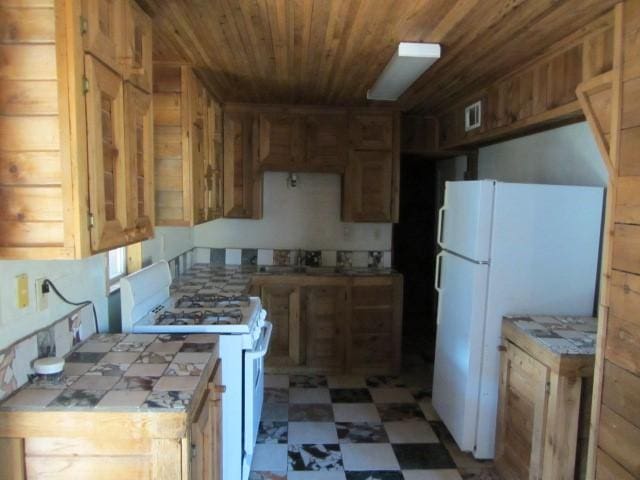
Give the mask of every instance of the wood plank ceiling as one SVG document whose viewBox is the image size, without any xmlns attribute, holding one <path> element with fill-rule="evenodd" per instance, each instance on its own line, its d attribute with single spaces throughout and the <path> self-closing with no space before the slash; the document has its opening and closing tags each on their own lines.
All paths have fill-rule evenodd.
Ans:
<svg viewBox="0 0 640 480">
<path fill-rule="evenodd" d="M 366 89 L 373 84 L 391 56 L 399 41 L 438 42 L 443 45 L 443 57 L 400 98 L 399 105 L 403 110 L 418 113 L 437 112 L 459 95 L 497 79 L 568 34 L 580 28 L 612 7 L 618 0 L 170 0 L 139 0 L 154 18 L 154 60 L 192 63 L 213 94 L 222 102 L 278 103 L 295 103 L 329 105 L 366 105 Z"/>
</svg>

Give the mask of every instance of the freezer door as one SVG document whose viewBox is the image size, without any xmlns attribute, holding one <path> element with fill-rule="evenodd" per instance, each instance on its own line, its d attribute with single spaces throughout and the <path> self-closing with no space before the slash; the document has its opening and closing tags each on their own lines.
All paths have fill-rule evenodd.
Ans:
<svg viewBox="0 0 640 480">
<path fill-rule="evenodd" d="M 478 261 L 489 261 L 489 255 L 493 202 L 493 194 L 495 182 L 491 180 L 469 181 L 446 182 L 444 204 L 439 213 L 438 242 L 442 248 L 467 258 Z"/>
<path fill-rule="evenodd" d="M 432 404 L 463 451 L 472 451 L 475 443 L 478 406 L 483 332 L 484 328 L 487 282 L 489 266 L 472 262 L 444 251 L 439 258 L 440 281 L 437 286 L 439 293 L 438 316 Z"/>
</svg>

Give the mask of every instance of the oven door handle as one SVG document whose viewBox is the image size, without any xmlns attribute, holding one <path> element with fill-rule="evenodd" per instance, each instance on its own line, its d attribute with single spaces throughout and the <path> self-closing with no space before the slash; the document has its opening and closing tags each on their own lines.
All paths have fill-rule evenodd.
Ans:
<svg viewBox="0 0 640 480">
<path fill-rule="evenodd" d="M 267 354 L 271 338 L 273 328 L 273 324 L 269 321 L 265 321 L 263 329 L 267 331 L 261 336 L 262 340 L 258 342 L 258 346 L 256 350 L 246 352 L 246 356 L 250 359 L 258 359 L 263 357 Z"/>
</svg>

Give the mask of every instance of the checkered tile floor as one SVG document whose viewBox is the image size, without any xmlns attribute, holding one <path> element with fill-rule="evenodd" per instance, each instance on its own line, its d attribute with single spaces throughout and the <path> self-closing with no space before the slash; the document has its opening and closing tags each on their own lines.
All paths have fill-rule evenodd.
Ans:
<svg viewBox="0 0 640 480">
<path fill-rule="evenodd" d="M 405 377 L 320 376 L 295 375 L 266 375 L 265 401 L 250 480 L 435 480 L 492 479 L 497 478 L 490 462 L 477 462 L 469 455 L 460 452 L 431 406 L 430 390 L 419 382 Z"/>
</svg>

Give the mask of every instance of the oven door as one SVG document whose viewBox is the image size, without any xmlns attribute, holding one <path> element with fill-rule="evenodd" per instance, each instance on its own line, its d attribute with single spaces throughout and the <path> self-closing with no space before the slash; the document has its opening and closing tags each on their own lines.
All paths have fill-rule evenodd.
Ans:
<svg viewBox="0 0 640 480">
<path fill-rule="evenodd" d="M 255 349 L 244 351 L 244 363 L 245 367 L 244 378 L 244 447 L 246 455 L 252 454 L 257 437 L 264 395 L 264 358 L 268 350 L 272 332 L 273 326 L 271 322 L 265 321 L 262 327 L 261 335 L 256 344 Z"/>
</svg>

